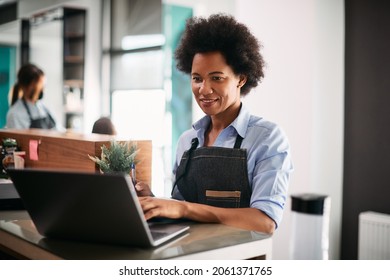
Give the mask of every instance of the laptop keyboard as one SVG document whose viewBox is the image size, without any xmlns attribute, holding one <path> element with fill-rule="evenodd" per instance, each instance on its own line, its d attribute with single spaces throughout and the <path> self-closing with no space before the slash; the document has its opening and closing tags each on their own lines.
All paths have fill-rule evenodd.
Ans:
<svg viewBox="0 0 390 280">
<path fill-rule="evenodd" d="M 162 238 L 168 235 L 167 234 L 166 232 L 156 231 L 151 231 L 151 234 L 154 240 L 157 240 Z"/>
</svg>

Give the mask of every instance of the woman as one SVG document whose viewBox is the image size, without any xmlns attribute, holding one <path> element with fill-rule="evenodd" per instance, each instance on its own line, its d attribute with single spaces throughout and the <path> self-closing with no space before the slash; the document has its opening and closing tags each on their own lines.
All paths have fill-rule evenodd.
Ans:
<svg viewBox="0 0 390 280">
<path fill-rule="evenodd" d="M 33 64 L 26 64 L 20 68 L 17 78 L 18 78 L 17 83 L 14 85 L 11 100 L 11 106 L 7 114 L 7 118 L 6 127 L 9 128 L 23 129 L 34 128 L 51 129 L 56 128 L 56 123 L 51 115 L 40 99 L 43 97 L 43 90 L 45 82 L 45 77 L 43 71 Z"/>
<path fill-rule="evenodd" d="M 178 143 L 176 161 L 174 168 L 176 179 L 172 194 L 172 199 L 160 199 L 150 196 L 139 197 L 146 219 L 155 217 L 184 218 L 202 222 L 213 222 L 272 234 L 280 223 L 287 194 L 289 175 L 292 170 L 289 144 L 284 134 L 278 126 L 259 117 L 251 115 L 239 99 L 249 93 L 252 88 L 256 87 L 263 77 L 264 60 L 259 52 L 260 47 L 258 42 L 245 25 L 239 23 L 231 16 L 219 14 L 204 18 L 192 18 L 187 21 L 186 29 L 175 54 L 178 69 L 191 75 L 192 80 L 191 85 L 195 100 L 206 115 L 181 136 Z M 147 185 L 137 183 L 136 187 L 142 196 L 148 193 Z"/>
</svg>

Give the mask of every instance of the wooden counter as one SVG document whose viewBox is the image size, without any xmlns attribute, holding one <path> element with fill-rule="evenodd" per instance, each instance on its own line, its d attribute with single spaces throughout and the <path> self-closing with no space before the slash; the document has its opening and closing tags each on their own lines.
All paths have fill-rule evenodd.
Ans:
<svg viewBox="0 0 390 280">
<path fill-rule="evenodd" d="M 89 159 L 88 155 L 100 157 L 102 145 L 110 146 L 111 140 L 124 141 L 128 141 L 133 139 L 121 139 L 114 136 L 95 134 L 83 134 L 71 132 L 61 132 L 49 130 L 37 129 L 20 130 L 16 129 L 0 129 L 0 139 L 8 138 L 12 138 L 16 140 L 20 149 L 26 152 L 25 161 L 25 166 L 29 168 L 60 169 L 87 171 L 97 171 L 98 168 L 94 162 Z M 136 158 L 140 161 L 137 165 L 137 179 L 146 182 L 151 186 L 152 140 L 134 140 L 137 144 L 139 151 Z"/>
</svg>

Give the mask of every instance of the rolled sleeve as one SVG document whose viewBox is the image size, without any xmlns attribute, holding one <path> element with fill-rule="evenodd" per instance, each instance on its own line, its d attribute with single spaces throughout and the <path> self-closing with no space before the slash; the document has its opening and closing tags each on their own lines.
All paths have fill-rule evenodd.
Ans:
<svg viewBox="0 0 390 280">
<path fill-rule="evenodd" d="M 277 228 L 282 220 L 284 207 L 287 197 L 290 174 L 293 169 L 290 154 L 290 147 L 288 141 L 283 132 L 279 128 L 275 126 L 267 133 L 263 133 L 263 137 L 260 137 L 258 145 L 255 145 L 248 162 L 250 175 L 249 179 L 252 187 L 251 206 L 260 210 L 273 219 Z"/>
</svg>

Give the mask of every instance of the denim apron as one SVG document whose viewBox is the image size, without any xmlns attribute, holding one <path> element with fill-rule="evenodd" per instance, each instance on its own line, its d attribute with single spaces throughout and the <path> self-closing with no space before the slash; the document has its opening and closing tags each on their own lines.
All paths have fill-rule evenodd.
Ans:
<svg viewBox="0 0 390 280">
<path fill-rule="evenodd" d="M 197 149 L 198 143 L 197 137 L 192 140 L 191 148 L 184 152 L 176 173 L 176 181 L 174 187 L 177 186 L 181 194 L 186 201 L 210 205 L 212 206 L 228 208 L 240 208 L 249 207 L 251 194 L 251 189 L 249 185 L 247 167 L 247 153 L 246 149 L 241 149 L 242 137 L 238 135 L 235 143 L 234 148 L 214 147 L 201 147 Z"/>
<path fill-rule="evenodd" d="M 48 111 L 45 107 L 43 107 L 47 114 L 47 115 L 48 116 L 35 119 L 32 119 L 31 113 L 25 100 L 23 98 L 23 103 L 25 107 L 30 118 L 30 128 L 37 128 L 46 129 L 50 129 L 55 127 L 55 122 L 53 118 L 51 116 Z"/>
</svg>

